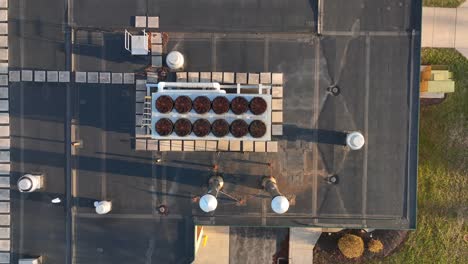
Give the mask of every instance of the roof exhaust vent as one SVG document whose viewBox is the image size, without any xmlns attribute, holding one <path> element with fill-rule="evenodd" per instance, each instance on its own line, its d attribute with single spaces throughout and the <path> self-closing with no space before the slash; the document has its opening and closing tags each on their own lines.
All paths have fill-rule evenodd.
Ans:
<svg viewBox="0 0 468 264">
<path fill-rule="evenodd" d="M 20 177 L 17 183 L 18 188 L 20 192 L 33 192 L 42 188 L 43 186 L 43 176 L 39 175 L 25 174 L 24 176 Z"/>
<path fill-rule="evenodd" d="M 340 88 L 336 85 L 334 85 L 327 88 L 328 93 L 329 92 L 334 96 L 336 96 L 340 94 Z"/>
<path fill-rule="evenodd" d="M 176 51 L 172 51 L 167 55 L 166 59 L 166 63 L 170 69 L 175 70 L 177 70 L 183 68 L 184 64 L 184 58 L 182 54 L 180 52 Z"/>
<path fill-rule="evenodd" d="M 359 132 L 352 132 L 346 135 L 346 142 L 347 146 L 353 150 L 358 150 L 362 148 L 364 146 L 365 142 L 364 136 Z"/>
<path fill-rule="evenodd" d="M 218 203 L 217 198 L 219 192 L 223 186 L 224 182 L 221 176 L 214 176 L 209 179 L 209 188 L 206 194 L 201 197 L 199 203 L 200 209 L 207 213 L 214 211 L 217 207 Z"/>
<path fill-rule="evenodd" d="M 282 214 L 288 211 L 290 205 L 288 199 L 280 193 L 280 192 L 277 185 L 276 179 L 272 177 L 267 177 L 263 180 L 262 184 L 264 188 L 273 198 L 271 202 L 271 207 L 274 212 L 278 214 Z"/>
<path fill-rule="evenodd" d="M 97 201 L 95 202 L 94 203 L 95 209 L 97 214 L 101 214 L 100 215 L 109 213 L 111 211 L 112 207 L 112 203 L 109 201 Z"/>
<path fill-rule="evenodd" d="M 327 183 L 332 184 L 337 184 L 338 182 L 338 177 L 337 175 L 334 175 L 327 177 Z"/>
</svg>

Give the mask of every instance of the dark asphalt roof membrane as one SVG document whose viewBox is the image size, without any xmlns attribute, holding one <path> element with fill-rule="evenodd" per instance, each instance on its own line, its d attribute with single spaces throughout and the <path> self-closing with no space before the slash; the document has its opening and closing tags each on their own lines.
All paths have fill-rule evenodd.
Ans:
<svg viewBox="0 0 468 264">
<path fill-rule="evenodd" d="M 165 52 L 176 49 L 183 53 L 187 61 L 186 71 L 253 72 L 284 72 L 284 135 L 275 138 L 279 143 L 279 153 L 163 153 L 135 152 L 134 147 L 135 85 L 36 83 L 32 82 L 10 83 L 11 157 L 12 187 L 21 175 L 32 172 L 44 172 L 48 179 L 46 192 L 21 194 L 12 189 L 12 258 L 45 254 L 49 263 L 67 263 L 72 258 L 78 263 L 188 263 L 194 258 L 193 225 L 221 225 L 263 227 L 311 226 L 362 228 L 413 229 L 416 222 L 416 195 L 419 73 L 420 56 L 421 0 L 388 1 L 384 0 L 322 1 L 323 7 L 311 0 L 283 1 L 201 1 L 91 0 L 71 1 L 70 12 L 65 12 L 64 1 L 54 0 L 49 4 L 11 2 L 9 8 L 9 68 L 17 69 L 70 70 L 65 46 L 70 44 L 63 34 L 64 25 L 71 25 L 76 37 L 72 45 L 73 71 L 140 72 L 150 63 L 149 57 L 132 57 L 123 48 L 123 30 L 130 27 L 134 15 L 160 16 L 160 31 L 168 32 L 169 40 Z M 194 198 L 204 193 L 215 163 L 225 182 L 217 210 L 208 214 L 202 212 Z M 291 200 L 291 207 L 285 215 L 272 213 L 269 196 L 259 189 L 262 177 L 274 175 L 282 193 Z M 67 158 L 76 174 L 75 197 L 68 201 L 75 208 L 69 220 L 66 204 L 54 205 L 47 202 L 57 196 L 67 201 Z M 68 159 L 65 151 L 67 111 L 71 111 L 74 127 L 84 145 Z M 344 147 L 346 132 L 362 131 L 367 143 L 362 150 L 352 151 Z M 113 200 L 112 214 L 96 217 L 92 203 L 99 199 Z M 156 209 L 165 204 L 170 212 L 161 216 Z M 333 86 L 339 87 L 339 94 L 333 95 L 326 89 Z M 334 174 L 338 179 L 338 184 L 331 184 L 326 180 Z M 71 107 L 66 102 L 67 88 L 71 96 Z"/>
</svg>

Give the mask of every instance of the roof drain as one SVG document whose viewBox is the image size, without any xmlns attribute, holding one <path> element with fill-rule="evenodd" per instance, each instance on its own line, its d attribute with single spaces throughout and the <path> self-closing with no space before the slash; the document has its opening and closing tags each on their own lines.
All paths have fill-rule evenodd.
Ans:
<svg viewBox="0 0 468 264">
<path fill-rule="evenodd" d="M 328 93 L 329 92 L 334 96 L 336 96 L 340 94 L 340 89 L 337 85 L 333 85 L 327 88 Z"/>
<path fill-rule="evenodd" d="M 328 184 L 337 184 L 338 182 L 338 177 L 337 175 L 334 175 L 327 177 L 326 180 Z"/>
</svg>

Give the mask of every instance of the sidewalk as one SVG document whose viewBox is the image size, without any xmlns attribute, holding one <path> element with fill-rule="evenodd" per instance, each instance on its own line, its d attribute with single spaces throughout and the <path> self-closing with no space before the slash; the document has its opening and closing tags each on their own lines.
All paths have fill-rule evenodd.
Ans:
<svg viewBox="0 0 468 264">
<path fill-rule="evenodd" d="M 461 52 L 464 56 L 468 58 L 468 2 L 466 2 L 457 8 L 447 8 L 425 7 L 423 8 L 422 29 L 422 47 L 447 48 L 454 48 Z"/>
<path fill-rule="evenodd" d="M 304 264 L 313 263 L 313 250 L 317 241 L 320 237 L 322 233 L 322 228 L 304 228 L 300 227 L 298 228 L 290 228 L 289 249 L 289 259 L 291 264 Z"/>
<path fill-rule="evenodd" d="M 204 234 L 207 238 L 206 245 L 200 245 L 194 261 L 192 264 L 229 264 L 229 240 L 230 230 L 228 226 L 203 226 Z"/>
</svg>

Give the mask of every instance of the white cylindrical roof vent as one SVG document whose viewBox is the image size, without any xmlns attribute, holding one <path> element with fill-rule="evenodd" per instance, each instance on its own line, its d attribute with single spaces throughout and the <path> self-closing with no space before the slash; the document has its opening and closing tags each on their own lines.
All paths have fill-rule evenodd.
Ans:
<svg viewBox="0 0 468 264">
<path fill-rule="evenodd" d="M 110 212 L 112 208 L 112 203 L 109 201 L 97 201 L 95 202 L 94 203 L 95 209 L 97 214 L 106 214 Z"/>
<path fill-rule="evenodd" d="M 362 148 L 364 146 L 365 142 L 364 136 L 359 132 L 351 132 L 353 133 L 349 133 L 346 138 L 346 142 L 347 146 L 353 150 L 357 150 Z"/>
<path fill-rule="evenodd" d="M 22 192 L 33 192 L 41 188 L 42 186 L 42 177 L 41 175 L 37 175 L 25 174 L 24 176 L 20 177 L 20 178 L 17 183 L 19 191 Z"/>
<path fill-rule="evenodd" d="M 177 70 L 183 68 L 184 64 L 184 58 L 182 54 L 180 52 L 176 51 L 173 51 L 169 53 L 166 58 L 166 63 L 170 69 L 175 70 Z"/>
<path fill-rule="evenodd" d="M 218 203 L 217 199 L 214 195 L 210 194 L 205 194 L 200 198 L 199 205 L 201 209 L 205 212 L 210 212 L 214 211 L 217 207 Z"/>
<path fill-rule="evenodd" d="M 288 199 L 284 196 L 277 196 L 273 198 L 271 202 L 271 207 L 274 212 L 278 214 L 282 214 L 288 211 L 289 207 L 289 203 Z"/>
<path fill-rule="evenodd" d="M 24 177 L 18 181 L 18 187 L 20 191 L 24 192 L 28 192 L 32 189 L 33 185 L 33 183 L 30 178 L 26 177 Z"/>
</svg>

